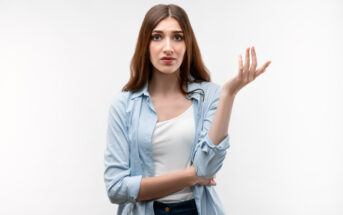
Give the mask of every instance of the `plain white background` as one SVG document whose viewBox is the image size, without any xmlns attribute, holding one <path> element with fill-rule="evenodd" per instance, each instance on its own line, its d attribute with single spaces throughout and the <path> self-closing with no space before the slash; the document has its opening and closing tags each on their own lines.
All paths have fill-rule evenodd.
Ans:
<svg viewBox="0 0 343 215">
<path fill-rule="evenodd" d="M 0 187 L 0 214 L 12 215 L 115 214 L 117 206 L 110 204 L 106 194 L 103 178 L 103 157 L 108 111 L 111 100 L 129 79 L 129 64 L 134 51 L 139 30 L 145 14 L 156 3 L 175 3 L 184 8 L 188 14 L 200 47 L 204 62 L 211 72 L 212 80 L 221 85 L 238 72 L 238 57 L 247 47 L 255 45 L 259 66 L 268 60 L 273 60 L 266 72 L 244 88 L 235 99 L 229 130 L 232 141 L 223 167 L 217 176 L 217 191 L 229 215 L 299 215 L 303 214 L 320 215 L 343 215 L 343 145 L 343 90 L 342 86 L 343 30 L 343 4 L 340 0 L 234 1 L 105 1 L 98 0 L 14 1 L 0 0 Z"/>
</svg>

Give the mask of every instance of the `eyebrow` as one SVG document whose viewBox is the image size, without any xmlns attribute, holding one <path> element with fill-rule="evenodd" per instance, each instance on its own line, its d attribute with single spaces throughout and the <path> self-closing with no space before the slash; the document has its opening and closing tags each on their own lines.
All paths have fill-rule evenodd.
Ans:
<svg viewBox="0 0 343 215">
<path fill-rule="evenodd" d="M 153 32 L 159 33 L 163 33 L 163 31 L 157 30 L 153 30 Z M 172 31 L 172 33 L 183 33 L 183 31 Z"/>
</svg>

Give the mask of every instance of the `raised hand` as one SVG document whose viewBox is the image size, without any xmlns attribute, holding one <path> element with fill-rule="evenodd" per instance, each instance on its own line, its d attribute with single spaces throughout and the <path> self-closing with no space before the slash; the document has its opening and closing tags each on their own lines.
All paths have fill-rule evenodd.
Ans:
<svg viewBox="0 0 343 215">
<path fill-rule="evenodd" d="M 223 90 L 225 90 L 232 95 L 236 95 L 242 88 L 252 81 L 261 74 L 265 72 L 267 67 L 270 65 L 271 61 L 267 61 L 263 66 L 257 69 L 257 59 L 256 55 L 255 48 L 256 47 L 252 46 L 251 51 L 252 59 L 252 63 L 250 67 L 250 47 L 246 49 L 245 62 L 243 66 L 243 61 L 241 53 L 240 56 L 239 54 L 238 61 L 239 67 L 237 75 L 231 79 L 226 82 L 223 86 Z"/>
</svg>

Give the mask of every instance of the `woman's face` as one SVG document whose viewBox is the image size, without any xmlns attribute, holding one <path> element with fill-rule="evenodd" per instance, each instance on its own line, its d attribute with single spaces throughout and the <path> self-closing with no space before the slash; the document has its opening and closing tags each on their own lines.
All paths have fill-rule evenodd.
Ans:
<svg viewBox="0 0 343 215">
<path fill-rule="evenodd" d="M 166 74 L 172 74 L 178 72 L 183 60 L 186 49 L 186 47 L 184 39 L 184 35 L 180 26 L 177 20 L 173 18 L 169 17 L 159 22 L 157 26 L 153 29 L 150 42 L 149 47 L 150 60 L 154 68 L 154 70 Z"/>
</svg>

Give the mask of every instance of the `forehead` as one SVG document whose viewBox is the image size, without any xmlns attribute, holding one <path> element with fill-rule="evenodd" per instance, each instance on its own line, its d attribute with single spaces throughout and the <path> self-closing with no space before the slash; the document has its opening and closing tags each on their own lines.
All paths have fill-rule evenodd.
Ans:
<svg viewBox="0 0 343 215">
<path fill-rule="evenodd" d="M 161 20 L 153 30 L 167 32 L 178 31 L 182 31 L 182 30 L 177 20 L 173 18 L 169 17 L 168 18 Z"/>
</svg>

